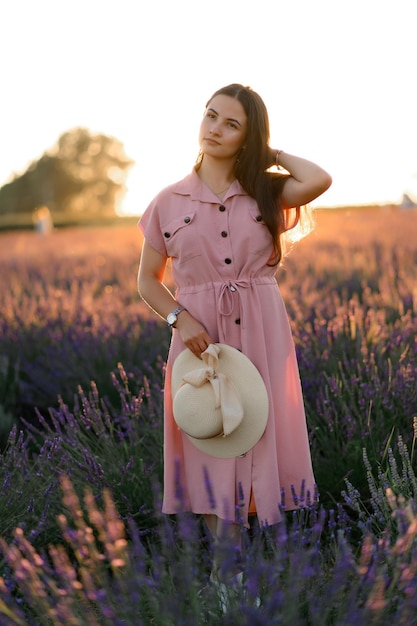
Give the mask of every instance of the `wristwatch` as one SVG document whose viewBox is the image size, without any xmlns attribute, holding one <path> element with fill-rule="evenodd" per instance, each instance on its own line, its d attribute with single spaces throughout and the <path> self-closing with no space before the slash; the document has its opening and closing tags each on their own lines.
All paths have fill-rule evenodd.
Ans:
<svg viewBox="0 0 417 626">
<path fill-rule="evenodd" d="M 176 326 L 178 316 L 181 312 L 185 310 L 184 308 L 180 307 L 169 313 L 166 319 L 168 324 L 171 328 L 175 328 Z"/>
</svg>

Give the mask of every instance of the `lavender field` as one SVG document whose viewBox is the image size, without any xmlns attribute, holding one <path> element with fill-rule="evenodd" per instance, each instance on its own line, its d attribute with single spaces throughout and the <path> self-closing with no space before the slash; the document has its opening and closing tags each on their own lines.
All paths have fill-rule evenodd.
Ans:
<svg viewBox="0 0 417 626">
<path fill-rule="evenodd" d="M 212 547 L 198 519 L 191 516 L 164 519 L 159 513 L 162 470 L 162 385 L 169 330 L 150 315 L 137 294 L 136 277 L 142 239 L 134 225 L 58 230 L 44 237 L 32 232 L 0 233 L 1 290 L 0 325 L 0 625 L 119 625 L 273 624 L 306 625 L 414 623 L 417 606 L 417 480 L 415 475 L 417 420 L 417 213 L 376 210 L 318 211 L 316 231 L 293 249 L 277 275 L 293 328 L 304 393 L 319 498 L 297 514 L 285 513 L 280 529 L 252 529 L 245 534 L 245 585 L 230 597 L 229 611 L 223 616 L 212 588 L 206 587 Z"/>
</svg>

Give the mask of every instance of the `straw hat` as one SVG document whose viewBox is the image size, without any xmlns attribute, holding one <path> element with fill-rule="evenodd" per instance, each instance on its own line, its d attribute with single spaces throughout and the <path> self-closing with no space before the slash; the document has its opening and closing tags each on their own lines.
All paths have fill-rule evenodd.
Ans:
<svg viewBox="0 0 417 626">
<path fill-rule="evenodd" d="M 268 398 L 266 388 L 261 375 L 251 361 L 238 350 L 230 346 L 217 343 L 209 346 L 199 359 L 189 349 L 185 349 L 174 361 L 172 373 L 173 412 L 175 421 L 197 448 L 210 455 L 222 458 L 236 457 L 245 453 L 257 443 L 265 431 L 268 415 Z"/>
</svg>

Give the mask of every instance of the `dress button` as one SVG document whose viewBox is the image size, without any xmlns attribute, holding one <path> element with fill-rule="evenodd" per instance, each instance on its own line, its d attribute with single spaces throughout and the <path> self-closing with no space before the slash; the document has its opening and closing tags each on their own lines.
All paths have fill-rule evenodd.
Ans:
<svg viewBox="0 0 417 626">
<path fill-rule="evenodd" d="M 228 234 L 226 231 L 222 231 L 221 234 L 221 236 L 225 238 L 226 236 L 227 238 Z"/>
<path fill-rule="evenodd" d="M 170 233 L 168 232 L 164 232 L 164 236 L 165 238 L 169 238 L 170 237 Z"/>
<path fill-rule="evenodd" d="M 219 208 L 220 211 L 223 212 L 227 209 L 226 208 L 224 205 L 220 205 Z"/>
<path fill-rule="evenodd" d="M 240 318 L 238 318 L 235 320 L 235 324 L 238 324 L 238 326 L 241 322 Z"/>
<path fill-rule="evenodd" d="M 187 216 L 187 217 L 184 218 L 184 222 L 188 224 L 191 220 L 191 218 Z"/>
<path fill-rule="evenodd" d="M 263 221 L 262 220 L 262 216 L 261 215 L 257 215 L 256 217 L 256 221 L 259 222 Z"/>
<path fill-rule="evenodd" d="M 226 258 L 225 261 L 226 264 L 231 264 L 231 262 L 232 262 L 230 258 Z"/>
</svg>

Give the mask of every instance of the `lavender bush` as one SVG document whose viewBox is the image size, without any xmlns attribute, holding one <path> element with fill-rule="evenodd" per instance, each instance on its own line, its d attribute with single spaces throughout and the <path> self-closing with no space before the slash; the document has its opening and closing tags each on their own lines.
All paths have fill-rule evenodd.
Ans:
<svg viewBox="0 0 417 626">
<path fill-rule="evenodd" d="M 342 485 L 348 475 L 365 490 L 366 481 L 362 471 L 362 450 L 366 446 L 370 458 L 377 463 L 382 459 L 388 439 L 394 432 L 402 434 L 409 443 L 413 435 L 412 423 L 417 411 L 417 249 L 413 235 L 416 225 L 407 214 L 378 214 L 371 217 L 372 231 L 362 230 L 362 218 L 366 225 L 371 216 L 361 214 L 350 224 L 338 219 L 337 226 L 347 229 L 340 234 L 334 229 L 317 241 L 314 237 L 302 243 L 287 260 L 282 282 L 282 289 L 292 322 L 305 398 L 317 479 L 323 498 L 327 492 L 332 500 Z M 378 223 L 383 219 L 384 229 Z"/>
<path fill-rule="evenodd" d="M 0 251 L 3 303 L 0 308 L 0 500 L 0 624 L 202 624 L 231 623 L 270 624 L 384 624 L 393 621 L 407 625 L 415 608 L 416 480 L 415 475 L 417 344 L 417 267 L 416 226 L 407 214 L 362 213 L 351 219 L 345 214 L 319 215 L 317 233 L 292 251 L 278 277 L 292 324 L 304 390 L 313 459 L 321 502 L 294 516 L 286 513 L 286 522 L 276 531 L 246 533 L 245 585 L 231 600 L 230 611 L 223 617 L 213 589 L 207 586 L 211 546 L 194 517 L 181 516 L 175 524 L 159 515 L 155 499 L 162 477 L 162 385 L 169 335 L 165 325 L 154 322 L 137 295 L 135 280 L 141 243 L 134 228 L 60 231 L 42 240 L 33 233 L 3 235 Z"/>
<path fill-rule="evenodd" d="M 71 406 L 79 385 L 87 390 L 94 380 L 102 395 L 118 402 L 118 395 L 111 382 L 110 374 L 120 362 L 140 380 L 157 366 L 168 350 L 169 333 L 166 328 L 150 320 L 146 308 L 139 300 L 136 285 L 136 276 L 140 250 L 138 236 L 132 226 L 132 234 L 124 228 L 58 231 L 52 237 L 40 239 L 34 233 L 3 235 L 1 287 L 4 295 L 0 311 L 0 354 L 4 362 L 0 361 L 0 403 L 18 419 L 22 416 L 36 422 L 35 406 L 46 416 L 50 407 L 56 407 L 58 395 Z"/>
<path fill-rule="evenodd" d="M 102 507 L 98 506 L 92 491 L 87 488 L 82 504 L 68 478 L 62 475 L 60 481 L 63 494 L 64 512 L 57 517 L 64 543 L 37 551 L 18 527 L 11 542 L 0 541 L 5 563 L 0 581 L 0 625 L 125 625 L 132 626 L 186 624 L 286 624 L 320 626 L 329 625 L 410 624 L 414 618 L 417 600 L 416 552 L 417 518 L 414 505 L 395 497 L 391 490 L 387 491 L 386 498 L 397 527 L 396 539 L 386 534 L 381 540 L 369 533 L 363 537 L 358 555 L 351 549 L 343 519 L 316 507 L 294 515 L 277 528 L 246 534 L 243 556 L 244 581 L 241 587 L 229 591 L 227 613 L 223 612 L 216 589 L 208 584 L 207 560 L 196 521 L 192 516 L 180 515 L 174 527 L 167 518 L 159 522 L 159 542 L 147 549 L 134 522 L 123 523 L 109 491 L 104 491 Z M 233 571 L 234 554 L 226 544 L 224 548 L 225 577 Z"/>
<path fill-rule="evenodd" d="M 119 510 L 124 519 L 131 516 L 143 531 L 152 527 L 153 483 L 162 479 L 162 428 L 160 420 L 162 403 L 161 382 L 162 373 L 155 368 L 152 382 L 142 379 L 142 388 L 134 375 L 128 376 L 120 364 L 118 370 L 112 374 L 113 384 L 119 395 L 118 408 L 111 406 L 100 396 L 94 383 L 87 394 L 81 388 L 72 411 L 61 401 L 58 409 L 50 409 L 48 421 L 38 414 L 39 428 L 27 423 L 26 433 L 17 431 L 16 427 L 11 431 L 6 449 L 0 457 L 0 537 L 9 538 L 17 525 L 23 527 L 29 539 L 36 545 L 53 540 L 58 530 L 55 521 L 61 504 L 57 487 L 61 473 L 70 476 L 79 494 L 87 483 L 97 496 L 106 487 L 111 489 Z M 137 386 L 136 395 L 131 391 L 130 386 Z"/>
</svg>

